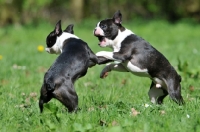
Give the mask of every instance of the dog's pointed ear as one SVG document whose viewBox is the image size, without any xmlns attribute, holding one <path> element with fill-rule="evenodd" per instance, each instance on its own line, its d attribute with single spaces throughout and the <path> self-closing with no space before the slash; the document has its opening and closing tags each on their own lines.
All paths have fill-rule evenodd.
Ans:
<svg viewBox="0 0 200 132">
<path fill-rule="evenodd" d="M 117 12 L 116 11 L 113 17 L 113 22 L 117 24 L 121 24 L 122 20 L 122 15 L 119 9 Z"/>
<path fill-rule="evenodd" d="M 68 25 L 66 29 L 65 28 L 64 32 L 68 32 L 69 33 L 74 34 L 73 28 L 74 26 L 75 25 L 71 24 L 69 25 Z"/>
<path fill-rule="evenodd" d="M 59 20 L 56 25 L 55 27 L 55 31 L 54 29 L 56 35 L 58 35 L 58 36 L 62 34 L 61 24 L 61 20 Z"/>
</svg>

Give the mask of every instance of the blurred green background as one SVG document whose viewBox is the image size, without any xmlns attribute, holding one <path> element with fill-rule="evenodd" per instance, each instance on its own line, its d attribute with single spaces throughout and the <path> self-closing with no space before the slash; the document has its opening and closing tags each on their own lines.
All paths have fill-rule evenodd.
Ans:
<svg viewBox="0 0 200 132">
<path fill-rule="evenodd" d="M 0 103 L 1 107 L 0 114 L 0 131 L 3 132 L 47 132 L 52 131 L 61 132 L 65 131 L 70 132 L 76 131 L 85 132 L 130 132 L 196 132 L 200 131 L 200 74 L 200 0 L 0 0 Z M 73 23 L 75 34 L 86 42 L 95 53 L 102 50 L 108 50 L 98 46 L 98 39 L 94 37 L 92 32 L 97 22 L 103 19 L 112 17 L 116 10 L 121 10 L 123 17 L 123 26 L 131 30 L 136 34 L 142 37 L 163 54 L 182 77 L 182 94 L 186 104 L 185 106 L 179 106 L 171 101 L 168 96 L 164 101 L 164 104 L 159 106 L 151 104 L 147 94 L 151 83 L 150 79 L 138 77 L 129 73 L 111 72 L 107 78 L 103 79 L 99 79 L 99 74 L 105 65 L 97 65 L 89 69 L 86 75 L 75 83 L 75 87 L 79 98 L 79 106 L 81 110 L 75 114 L 68 114 L 64 106 L 54 99 L 46 105 L 43 115 L 39 113 L 38 100 L 43 79 L 45 73 L 55 60 L 58 55 L 51 55 L 44 51 L 46 45 L 45 41 L 46 37 L 54 28 L 56 22 L 61 19 L 63 29 L 69 24 Z"/>
<path fill-rule="evenodd" d="M 133 19 L 142 18 L 146 20 L 157 19 L 164 19 L 171 22 L 176 22 L 180 20 L 184 19 L 188 20 L 189 19 L 196 22 L 200 22 L 200 0 L 0 0 L 0 26 L 3 26 L 11 24 L 37 24 L 43 21 L 54 22 L 58 20 L 58 19 L 69 20 L 73 21 L 80 22 L 84 19 L 99 19 L 114 15 L 113 14 L 116 10 L 120 10 L 123 14 L 123 20 L 128 20 Z"/>
</svg>

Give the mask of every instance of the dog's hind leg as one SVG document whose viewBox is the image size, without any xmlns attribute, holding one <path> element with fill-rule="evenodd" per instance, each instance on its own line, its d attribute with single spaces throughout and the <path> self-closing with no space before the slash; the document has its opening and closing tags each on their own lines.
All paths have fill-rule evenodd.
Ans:
<svg viewBox="0 0 200 132">
<path fill-rule="evenodd" d="M 110 73 L 113 69 L 113 71 L 124 72 L 129 72 L 127 70 L 121 63 L 117 64 L 113 63 L 110 63 L 105 66 L 107 67 L 103 67 L 105 68 L 101 71 L 100 78 L 105 78 L 108 74 L 109 71 Z"/>
<path fill-rule="evenodd" d="M 41 88 L 39 102 L 40 113 L 41 112 L 42 114 L 43 110 L 43 104 L 49 102 L 52 98 L 52 96 L 50 92 L 48 92 L 45 86 L 45 84 L 43 84 Z"/>
<path fill-rule="evenodd" d="M 159 88 L 155 86 L 157 85 L 152 81 L 152 84 L 151 84 L 149 92 L 148 91 L 149 99 L 150 99 L 152 103 L 162 104 L 163 103 L 163 99 L 168 95 L 168 93 L 164 88 L 160 87 Z"/>
<path fill-rule="evenodd" d="M 169 79 L 166 81 L 167 83 L 168 92 L 172 100 L 176 102 L 177 104 L 182 105 L 184 104 L 184 101 L 181 95 L 181 87 L 179 79 L 175 80 L 177 79 L 171 80 L 173 79 Z"/>
<path fill-rule="evenodd" d="M 53 94 L 54 98 L 58 99 L 62 104 L 66 106 L 69 112 L 72 112 L 77 110 L 78 106 L 78 97 L 76 93 L 72 82 L 70 78 L 69 81 L 67 78 L 61 85 L 54 90 L 52 94 Z"/>
</svg>

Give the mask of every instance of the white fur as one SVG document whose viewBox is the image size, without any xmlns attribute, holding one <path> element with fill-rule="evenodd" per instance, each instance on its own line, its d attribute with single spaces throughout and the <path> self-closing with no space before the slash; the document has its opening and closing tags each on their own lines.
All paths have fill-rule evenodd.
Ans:
<svg viewBox="0 0 200 132">
<path fill-rule="evenodd" d="M 167 86 L 166 85 L 164 81 L 158 78 L 155 77 L 151 79 L 154 81 L 152 82 L 156 83 L 156 88 L 158 88 L 162 87 L 166 89 Z"/>
<path fill-rule="evenodd" d="M 134 65 L 129 61 L 127 61 L 121 64 L 125 67 L 123 68 L 125 68 L 129 71 L 133 73 L 134 74 L 138 75 L 139 76 L 144 76 L 149 77 L 148 70 L 146 69 L 141 69 L 138 67 Z M 113 57 L 113 52 L 103 51 L 99 51 L 101 52 L 97 52 L 96 55 L 99 56 L 105 57 L 105 58 L 116 61 L 115 63 L 120 63 L 121 61 L 122 60 L 118 60 L 114 58 Z M 114 70 L 114 67 L 113 68 Z"/>
<path fill-rule="evenodd" d="M 106 64 L 106 68 L 110 70 L 111 71 L 125 72 L 129 72 L 128 71 L 122 64 L 123 63 L 119 63 L 115 62 L 116 63 L 110 63 Z"/>
<path fill-rule="evenodd" d="M 110 63 L 106 65 L 108 66 L 110 70 L 118 71 L 122 72 L 120 71 L 127 71 L 127 70 L 138 76 L 149 77 L 150 79 L 150 76 L 147 69 L 142 69 L 134 65 L 129 61 L 127 61 L 123 63 L 121 63 L 121 60 L 116 60 L 118 59 L 113 58 L 113 52 L 105 51 L 101 51 L 96 53 L 96 56 L 101 56 L 111 60 L 115 61 L 114 63 Z M 160 88 L 162 87 L 166 89 L 167 86 L 166 85 L 164 81 L 159 79 L 160 78 L 153 77 L 155 78 L 151 78 L 156 85 L 156 88 Z M 122 66 L 117 66 L 122 64 L 124 67 L 123 69 Z"/>
<path fill-rule="evenodd" d="M 124 30 L 126 31 L 120 32 L 122 31 L 118 30 L 118 34 L 116 38 L 113 40 L 111 40 L 107 38 L 105 38 L 106 42 L 107 43 L 102 46 L 102 45 L 99 46 L 106 47 L 111 47 L 112 48 L 114 52 L 118 52 L 120 50 L 121 46 L 121 42 L 128 36 L 135 33 L 133 33 L 133 32 L 127 29 Z"/>
<path fill-rule="evenodd" d="M 54 54 L 58 54 L 62 53 L 62 51 L 63 45 L 65 40 L 71 38 L 75 38 L 80 39 L 78 37 L 73 34 L 65 32 L 64 32 L 58 37 L 57 38 L 56 43 L 51 47 L 50 48 L 46 48 L 46 51 L 49 53 Z"/>
<path fill-rule="evenodd" d="M 118 52 L 120 50 L 121 46 L 121 42 L 128 36 L 132 34 L 134 34 L 131 30 L 125 29 L 125 31 L 120 32 L 122 31 L 118 30 L 118 34 L 116 38 L 113 40 L 106 38 L 105 39 L 106 42 L 102 45 L 100 44 L 101 47 L 110 47 L 112 48 L 114 52 Z M 100 22 L 99 22 L 96 27 L 94 31 L 95 36 L 96 35 L 105 36 L 104 33 L 104 31 L 100 28 L 99 24 L 100 26 Z M 98 33 L 95 33 L 95 31 L 97 31 L 98 29 Z"/>
<path fill-rule="evenodd" d="M 134 34 L 131 30 L 125 29 L 125 31 L 121 32 L 122 31 L 118 30 L 118 34 L 117 37 L 113 40 L 111 40 L 109 41 L 113 48 L 114 52 L 118 52 L 120 50 L 122 41 L 128 36 L 132 34 Z M 112 41 L 114 42 L 111 42 Z"/>
<path fill-rule="evenodd" d="M 134 74 L 139 76 L 150 77 L 149 73 L 148 75 L 148 70 L 146 69 L 142 69 L 134 65 L 129 61 L 124 62 L 126 63 L 122 63 L 124 66 L 128 68 L 128 70 Z"/>
<path fill-rule="evenodd" d="M 112 46 L 112 47 L 114 51 L 114 52 L 118 52 L 120 50 L 121 46 L 121 42 L 128 36 L 134 33 L 127 29 L 126 30 L 122 32 L 119 30 L 118 32 L 118 36 L 113 40 L 111 40 L 107 39 L 107 46 Z M 148 75 L 148 70 L 146 69 L 141 69 L 138 67 L 134 65 L 129 61 L 127 61 L 124 63 L 121 64 L 125 67 L 123 68 L 126 69 L 134 74 L 139 76 L 150 77 L 149 73 Z M 115 68 L 116 67 L 118 67 L 116 63 L 121 63 L 121 60 L 116 60 L 118 59 L 113 58 L 113 52 L 105 51 L 101 51 L 96 53 L 97 56 L 101 56 L 111 60 L 114 60 L 115 62 L 115 64 L 109 66 L 111 70 L 113 70 L 117 71 L 117 69 L 119 69 L 119 71 L 122 71 L 122 67 L 120 65 L 120 68 Z M 159 79 L 160 78 L 151 78 L 156 85 L 156 88 L 160 88 L 161 87 L 166 88 L 166 85 L 164 81 Z"/>
<path fill-rule="evenodd" d="M 107 65 L 106 66 L 107 69 L 109 69 L 109 71 L 113 71 L 111 70 L 125 72 L 129 71 L 136 75 L 146 77 L 148 77 L 152 79 L 152 81 L 156 84 L 149 90 L 148 94 L 150 99 L 152 103 L 156 103 L 157 98 L 163 95 L 164 95 L 163 91 L 161 88 L 161 87 L 167 89 L 167 87 L 164 81 L 158 78 L 151 78 L 152 77 L 148 74 L 148 70 L 146 69 L 142 69 L 134 65 L 129 61 L 126 61 L 120 64 L 121 60 L 116 60 L 118 59 L 113 58 L 113 53 L 114 52 L 119 52 L 119 49 L 120 51 L 122 41 L 128 36 L 135 33 L 127 29 L 124 30 L 126 31 L 120 32 L 122 31 L 118 30 L 118 34 L 117 37 L 113 40 L 112 40 L 106 38 L 106 44 L 105 44 L 101 47 L 110 47 L 113 49 L 113 52 L 106 52 L 108 51 L 101 51 L 96 53 L 97 56 L 101 56 L 111 60 L 114 60 L 115 62 L 116 63 L 111 63 Z M 99 26 L 99 22 L 98 25 L 96 26 Z"/>
<path fill-rule="evenodd" d="M 120 64 L 121 60 L 118 60 L 114 58 L 113 57 L 113 52 L 105 51 L 99 51 L 101 52 L 97 52 L 96 55 L 97 56 L 101 56 L 111 60 L 118 61 Z"/>
<path fill-rule="evenodd" d="M 114 63 L 110 63 L 106 64 L 107 69 L 111 70 L 112 72 L 112 70 L 120 72 L 125 72 L 129 71 L 138 76 L 149 77 L 150 79 L 150 74 L 149 76 L 148 71 L 147 69 L 141 69 L 138 67 L 134 65 L 129 61 L 124 62 L 126 63 L 121 63 L 121 60 L 117 60 L 112 57 L 113 56 L 113 52 L 103 51 L 101 51 L 96 53 L 97 56 L 101 56 L 111 60 L 112 60 L 116 61 Z M 151 78 L 155 84 L 156 88 L 160 88 L 162 87 L 166 89 L 166 85 L 164 81 L 159 79 L 159 78 L 154 77 L 156 78 Z"/>
<path fill-rule="evenodd" d="M 93 33 L 96 35 L 104 36 L 104 31 L 100 28 L 99 23 L 100 25 L 100 21 L 97 25 L 97 26 L 94 31 Z M 97 32 L 97 33 L 96 34 L 96 32 Z"/>
<path fill-rule="evenodd" d="M 157 89 L 155 84 L 149 91 L 148 93 L 149 97 L 149 99 L 150 99 L 152 103 L 156 103 L 157 98 L 163 95 L 164 95 L 163 90 L 159 88 L 158 87 Z"/>
<path fill-rule="evenodd" d="M 162 86 L 160 84 L 156 84 L 156 88 L 161 88 Z"/>
</svg>

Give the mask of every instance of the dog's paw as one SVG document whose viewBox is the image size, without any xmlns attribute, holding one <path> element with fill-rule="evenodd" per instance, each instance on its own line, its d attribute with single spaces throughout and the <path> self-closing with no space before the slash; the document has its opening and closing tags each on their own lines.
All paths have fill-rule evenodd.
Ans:
<svg viewBox="0 0 200 132">
<path fill-rule="evenodd" d="M 103 67 L 105 68 L 101 71 L 100 78 L 102 78 L 102 79 L 107 77 L 109 72 L 111 71 L 109 68 L 109 66 L 105 66 L 107 67 Z"/>
<path fill-rule="evenodd" d="M 101 52 L 97 52 L 96 55 L 96 56 L 100 57 L 98 56 L 104 57 L 111 60 L 117 60 L 113 58 L 113 52 L 103 51 L 99 51 Z"/>
<path fill-rule="evenodd" d="M 106 51 L 99 51 L 101 52 L 97 52 L 96 55 L 97 56 L 102 56 L 106 55 Z"/>
<path fill-rule="evenodd" d="M 160 84 L 156 84 L 156 88 L 161 88 L 162 86 Z"/>
<path fill-rule="evenodd" d="M 102 79 L 107 77 L 109 72 L 104 72 L 103 74 L 103 71 L 100 75 L 100 79 L 101 77 Z"/>
</svg>

